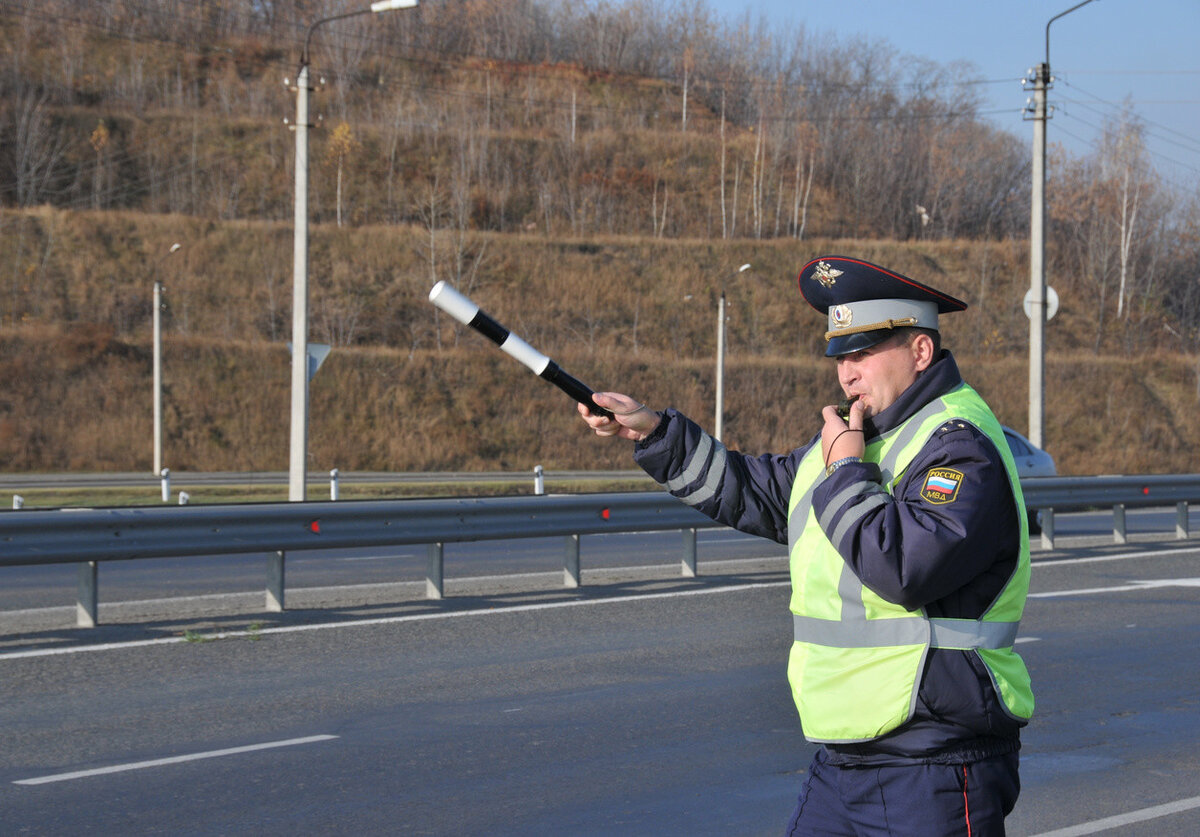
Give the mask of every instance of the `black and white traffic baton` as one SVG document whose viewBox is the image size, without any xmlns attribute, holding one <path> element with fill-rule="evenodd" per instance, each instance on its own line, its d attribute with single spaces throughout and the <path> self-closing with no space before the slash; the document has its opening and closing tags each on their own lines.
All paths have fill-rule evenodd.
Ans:
<svg viewBox="0 0 1200 837">
<path fill-rule="evenodd" d="M 461 323 L 469 326 L 494 342 L 505 352 L 526 366 L 537 375 L 558 387 L 580 403 L 584 404 L 592 414 L 613 418 L 611 412 L 595 404 L 592 399 L 593 390 L 560 368 L 555 362 L 512 333 L 480 308 L 477 304 L 444 281 L 440 281 L 430 290 L 429 301 Z"/>
</svg>

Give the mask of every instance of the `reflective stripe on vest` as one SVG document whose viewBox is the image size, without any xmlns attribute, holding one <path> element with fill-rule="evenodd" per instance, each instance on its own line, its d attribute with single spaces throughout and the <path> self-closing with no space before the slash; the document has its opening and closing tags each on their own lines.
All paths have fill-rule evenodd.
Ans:
<svg viewBox="0 0 1200 837">
<path fill-rule="evenodd" d="M 930 647 L 961 650 L 978 649 L 999 649 L 1011 647 L 1015 643 L 1020 622 L 986 622 L 981 620 L 911 617 L 903 618 L 868 620 L 855 624 L 844 621 L 825 620 L 793 614 L 795 641 L 812 643 L 835 648 L 888 647 L 929 642 Z"/>
</svg>

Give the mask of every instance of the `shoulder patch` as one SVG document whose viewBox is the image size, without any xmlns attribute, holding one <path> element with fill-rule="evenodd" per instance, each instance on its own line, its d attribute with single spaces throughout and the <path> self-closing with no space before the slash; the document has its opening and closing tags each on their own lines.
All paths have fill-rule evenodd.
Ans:
<svg viewBox="0 0 1200 837">
<path fill-rule="evenodd" d="M 954 469 L 942 468 L 932 468 L 927 474 L 920 494 L 927 501 L 934 504 L 947 504 L 955 501 L 964 476 L 962 472 Z"/>
</svg>

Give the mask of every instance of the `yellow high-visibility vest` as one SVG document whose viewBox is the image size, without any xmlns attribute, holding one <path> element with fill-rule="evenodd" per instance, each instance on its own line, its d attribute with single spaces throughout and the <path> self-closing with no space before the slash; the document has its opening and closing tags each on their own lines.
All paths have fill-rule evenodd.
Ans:
<svg viewBox="0 0 1200 837">
<path fill-rule="evenodd" d="M 882 736 L 912 718 L 925 657 L 930 647 L 970 650 L 983 660 L 1007 713 L 1024 720 L 1032 715 L 1033 699 L 1028 671 L 1013 647 L 1028 590 L 1030 563 L 1026 514 L 1016 467 L 999 423 L 984 400 L 966 383 L 920 410 L 900 426 L 868 442 L 863 459 L 880 465 L 884 484 L 868 483 L 847 490 L 870 495 L 840 521 L 833 540 L 872 510 L 889 501 L 910 463 L 936 430 L 953 419 L 973 425 L 990 438 L 1004 462 L 1020 523 L 1020 554 L 1012 576 L 980 619 L 929 619 L 923 610 L 909 611 L 885 600 L 863 585 L 837 551 L 815 517 L 811 500 L 814 487 L 826 477 L 820 444 L 814 445 L 799 465 L 789 504 L 789 543 L 794 641 L 790 654 L 788 676 L 806 739 L 825 743 L 867 741 Z"/>
</svg>

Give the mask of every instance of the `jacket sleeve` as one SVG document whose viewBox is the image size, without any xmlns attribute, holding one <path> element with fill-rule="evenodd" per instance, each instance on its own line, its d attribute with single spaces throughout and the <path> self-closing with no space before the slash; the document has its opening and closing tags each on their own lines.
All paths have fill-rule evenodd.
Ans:
<svg viewBox="0 0 1200 837">
<path fill-rule="evenodd" d="M 796 466 L 807 446 L 785 456 L 770 454 L 754 457 L 730 450 L 692 421 L 673 409 L 667 409 L 654 433 L 635 445 L 634 461 L 671 494 L 715 520 L 743 532 L 787 543 L 788 503 Z"/>
<path fill-rule="evenodd" d="M 814 510 L 823 530 L 863 584 L 887 600 L 911 610 L 939 603 L 929 614 L 977 619 L 1003 587 L 1019 555 L 1019 512 L 1000 456 L 990 438 L 971 425 L 954 419 L 940 427 L 913 460 L 890 495 L 883 486 L 878 466 L 865 463 L 848 463 L 818 485 L 813 492 Z"/>
</svg>

